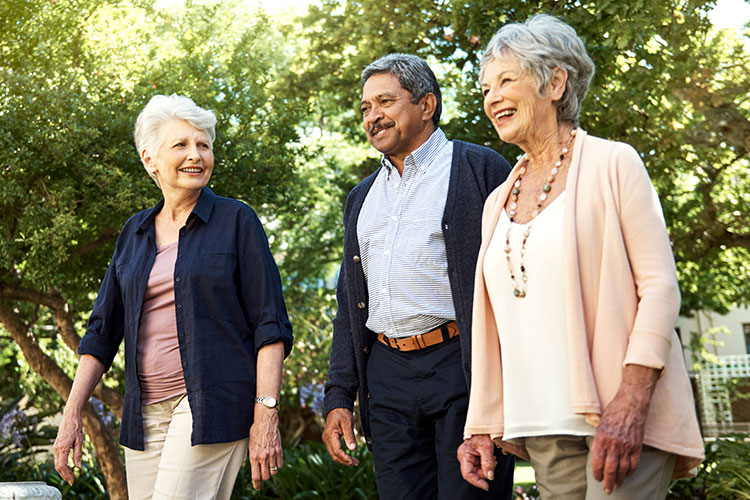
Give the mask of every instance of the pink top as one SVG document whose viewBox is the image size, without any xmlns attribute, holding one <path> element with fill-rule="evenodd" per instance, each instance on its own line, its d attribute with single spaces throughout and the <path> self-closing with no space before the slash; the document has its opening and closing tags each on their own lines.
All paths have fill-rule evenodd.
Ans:
<svg viewBox="0 0 750 500">
<path fill-rule="evenodd" d="M 176 241 L 158 249 L 148 281 L 141 313 L 137 342 L 137 364 L 138 376 L 141 388 L 141 404 L 156 403 L 186 392 L 186 388 L 181 363 L 177 333 L 173 278 L 178 246 Z"/>
<path fill-rule="evenodd" d="M 578 129 L 571 161 L 564 203 L 563 244 L 566 322 L 570 363 L 571 411 L 585 416 L 592 424 L 619 389 L 623 365 L 637 364 L 661 370 L 661 376 L 654 391 L 645 425 L 644 444 L 678 455 L 672 477 L 690 475 L 705 456 L 681 346 L 674 329 L 680 305 L 674 261 L 660 204 L 640 157 L 631 146 L 590 136 Z M 483 264 L 493 232 L 519 169 L 517 164 L 506 181 L 486 199 L 482 223 L 483 242 L 479 252 L 474 295 L 472 329 L 472 376 L 469 406 L 464 435 L 487 434 L 503 447 L 525 458 L 529 457 L 525 448 L 500 440 L 504 434 L 504 403 L 501 349 L 493 308 L 487 292 Z"/>
</svg>

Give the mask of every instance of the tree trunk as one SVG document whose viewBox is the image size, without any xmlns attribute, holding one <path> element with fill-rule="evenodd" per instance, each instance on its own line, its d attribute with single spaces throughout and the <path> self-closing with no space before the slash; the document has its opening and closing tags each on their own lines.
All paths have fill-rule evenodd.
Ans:
<svg viewBox="0 0 750 500">
<path fill-rule="evenodd" d="M 42 351 L 36 339 L 12 308 L 0 300 L 0 322 L 9 332 L 20 348 L 31 368 L 38 374 L 67 402 L 72 385 L 72 381 L 58 365 Z M 82 417 L 85 430 L 88 434 L 94 447 L 95 453 L 105 481 L 110 498 L 114 500 L 127 500 L 127 488 L 124 467 L 120 459 L 118 446 L 111 431 L 102 421 L 88 403 L 84 407 Z"/>
<path fill-rule="evenodd" d="M 20 300 L 34 304 L 43 305 L 53 310 L 58 334 L 63 341 L 73 352 L 77 352 L 80 342 L 80 337 L 75 329 L 75 323 L 68 304 L 56 290 L 52 289 L 47 294 L 20 287 L 10 287 L 0 283 L 0 296 L 13 300 Z M 122 410 L 123 404 L 122 397 L 119 392 L 105 385 L 100 381 L 94 389 L 93 395 L 104 403 L 118 419 L 122 421 Z"/>
</svg>

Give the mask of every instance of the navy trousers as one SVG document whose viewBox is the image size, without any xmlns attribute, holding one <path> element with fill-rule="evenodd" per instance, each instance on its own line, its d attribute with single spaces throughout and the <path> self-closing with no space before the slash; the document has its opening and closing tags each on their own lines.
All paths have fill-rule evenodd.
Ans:
<svg viewBox="0 0 750 500">
<path fill-rule="evenodd" d="M 417 351 L 404 352 L 396 351 L 376 341 L 368 362 L 367 373 L 369 394 L 368 401 L 371 424 L 372 444 L 378 492 L 381 500 L 498 500 L 510 500 L 512 495 L 514 459 L 496 450 L 497 466 L 488 492 L 472 486 L 462 478 L 456 450 L 463 440 L 463 429 L 468 406 L 468 393 L 461 365 L 460 345 L 457 337 L 451 341 Z"/>
</svg>

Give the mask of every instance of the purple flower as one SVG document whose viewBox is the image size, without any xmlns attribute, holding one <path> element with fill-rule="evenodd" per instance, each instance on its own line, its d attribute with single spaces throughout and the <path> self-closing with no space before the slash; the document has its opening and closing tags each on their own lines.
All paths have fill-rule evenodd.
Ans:
<svg viewBox="0 0 750 500">
<path fill-rule="evenodd" d="M 105 425 L 111 428 L 114 428 L 116 422 L 116 418 L 114 414 L 107 409 L 102 401 L 97 398 L 92 396 L 89 401 L 93 408 L 95 412 L 100 418 Z"/>
<path fill-rule="evenodd" d="M 300 403 L 303 408 L 307 408 L 309 406 L 312 411 L 321 418 L 324 417 L 324 385 L 320 383 L 308 383 L 301 387 L 299 391 L 300 397 Z"/>
<path fill-rule="evenodd" d="M 4 415 L 0 422 L 0 445 L 6 445 L 12 443 L 17 447 L 22 448 L 27 436 L 23 432 L 23 428 L 28 425 L 29 419 L 23 411 L 17 409 L 13 409 Z"/>
</svg>

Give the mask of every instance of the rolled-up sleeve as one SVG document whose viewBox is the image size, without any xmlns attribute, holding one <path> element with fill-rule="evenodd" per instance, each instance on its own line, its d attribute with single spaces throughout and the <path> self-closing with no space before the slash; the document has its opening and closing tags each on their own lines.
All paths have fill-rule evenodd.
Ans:
<svg viewBox="0 0 750 500">
<path fill-rule="evenodd" d="M 110 368 L 117 353 L 124 334 L 124 305 L 120 287 L 118 282 L 116 270 L 116 259 L 117 251 L 116 249 L 104 277 L 91 314 L 88 323 L 86 333 L 80 343 L 78 350 L 79 355 L 89 354 L 93 356 L 103 364 L 106 371 Z"/>
<path fill-rule="evenodd" d="M 256 353 L 261 347 L 281 341 L 284 342 L 285 358 L 291 352 L 293 340 L 292 331 L 283 297 L 279 271 L 270 249 L 266 235 L 261 223 L 254 211 L 248 208 L 248 215 L 239 232 L 239 268 L 240 290 L 244 313 L 254 334 L 255 349 Z"/>
</svg>

